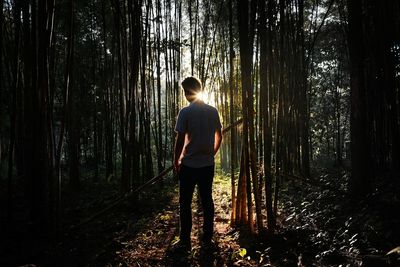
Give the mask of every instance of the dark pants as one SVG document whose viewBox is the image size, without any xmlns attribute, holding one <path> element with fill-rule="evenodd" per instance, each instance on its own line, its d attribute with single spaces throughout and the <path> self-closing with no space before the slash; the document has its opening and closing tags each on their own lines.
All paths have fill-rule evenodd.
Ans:
<svg viewBox="0 0 400 267">
<path fill-rule="evenodd" d="M 180 239 L 184 242 L 190 241 L 190 236 L 192 225 L 192 211 L 191 207 L 194 190 L 196 183 L 198 187 L 202 205 L 204 218 L 203 229 L 203 241 L 210 241 L 212 237 L 213 233 L 214 205 L 212 195 L 212 186 L 214 174 L 214 166 L 210 166 L 199 168 L 193 168 L 182 165 L 179 174 L 180 195 L 179 199 L 180 205 L 180 221 L 181 225 L 180 230 Z"/>
</svg>

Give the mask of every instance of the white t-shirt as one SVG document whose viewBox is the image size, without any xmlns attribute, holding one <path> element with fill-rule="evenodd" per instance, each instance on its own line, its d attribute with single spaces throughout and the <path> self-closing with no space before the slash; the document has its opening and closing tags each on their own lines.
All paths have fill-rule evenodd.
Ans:
<svg viewBox="0 0 400 267">
<path fill-rule="evenodd" d="M 178 115 L 175 131 L 181 133 L 185 133 L 185 142 L 181 157 L 181 163 L 186 166 L 194 168 L 199 168 L 214 165 L 214 151 L 215 133 L 217 129 L 221 129 L 222 126 L 220 122 L 218 111 L 213 107 L 200 100 L 197 100 L 190 103 L 188 106 L 181 109 Z"/>
</svg>

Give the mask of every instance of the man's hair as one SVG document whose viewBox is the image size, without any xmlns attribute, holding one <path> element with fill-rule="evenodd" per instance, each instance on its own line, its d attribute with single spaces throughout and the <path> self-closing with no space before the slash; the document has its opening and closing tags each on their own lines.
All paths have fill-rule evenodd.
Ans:
<svg viewBox="0 0 400 267">
<path fill-rule="evenodd" d="M 202 85 L 201 81 L 197 78 L 192 76 L 184 79 L 181 84 L 184 90 L 186 95 L 194 95 L 202 90 Z"/>
</svg>

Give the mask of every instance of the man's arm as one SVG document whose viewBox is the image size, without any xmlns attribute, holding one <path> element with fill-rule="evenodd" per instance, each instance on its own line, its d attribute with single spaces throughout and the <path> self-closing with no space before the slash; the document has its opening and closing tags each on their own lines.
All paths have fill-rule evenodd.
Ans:
<svg viewBox="0 0 400 267">
<path fill-rule="evenodd" d="M 179 171 L 179 159 L 181 155 L 183 149 L 185 137 L 185 133 L 178 132 L 176 136 L 176 139 L 174 151 L 174 169 L 175 171 Z"/>
<path fill-rule="evenodd" d="M 218 128 L 215 133 L 214 151 L 214 155 L 216 154 L 220 147 L 222 140 L 222 135 L 221 128 Z"/>
</svg>

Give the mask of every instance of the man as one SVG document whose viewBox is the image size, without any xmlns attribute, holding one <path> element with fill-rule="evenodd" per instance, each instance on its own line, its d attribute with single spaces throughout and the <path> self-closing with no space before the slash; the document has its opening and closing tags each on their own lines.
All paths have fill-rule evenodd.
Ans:
<svg viewBox="0 0 400 267">
<path fill-rule="evenodd" d="M 211 244 L 213 232 L 214 206 L 212 195 L 212 186 L 214 174 L 214 157 L 220 146 L 222 139 L 221 125 L 218 112 L 215 108 L 203 102 L 198 96 L 202 89 L 202 84 L 196 77 L 188 77 L 181 82 L 186 99 L 191 103 L 179 111 L 175 130 L 177 134 L 174 153 L 174 168 L 179 176 L 179 181 L 180 195 L 179 199 L 180 207 L 180 245 L 187 249 L 191 249 L 190 236 L 192 225 L 192 214 L 191 205 L 194 190 L 196 183 L 198 187 L 204 214 L 203 233 L 202 241 L 205 246 Z"/>
</svg>

